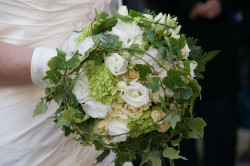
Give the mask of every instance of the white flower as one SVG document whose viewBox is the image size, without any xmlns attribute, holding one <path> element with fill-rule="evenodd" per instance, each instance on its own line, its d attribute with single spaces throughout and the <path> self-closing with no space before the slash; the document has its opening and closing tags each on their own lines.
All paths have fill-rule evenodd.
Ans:
<svg viewBox="0 0 250 166">
<path fill-rule="evenodd" d="M 122 91 L 127 87 L 127 83 L 124 81 L 119 81 L 117 84 L 117 90 Z"/>
<path fill-rule="evenodd" d="M 190 64 L 190 73 L 192 80 L 195 76 L 194 71 L 198 65 L 195 61 L 191 61 Z"/>
<path fill-rule="evenodd" d="M 166 23 L 166 14 L 164 14 L 161 18 L 159 22 L 159 23 L 164 24 Z"/>
<path fill-rule="evenodd" d="M 90 99 L 89 95 L 88 82 L 88 77 L 84 74 L 80 74 L 82 75 L 79 75 L 77 80 L 74 86 L 72 91 L 75 96 L 77 99 L 79 103 L 83 103 L 89 100 Z"/>
<path fill-rule="evenodd" d="M 119 118 L 125 120 L 129 119 L 127 118 L 129 117 L 125 114 L 124 113 L 124 109 L 125 109 L 122 104 L 114 103 L 116 104 L 111 105 L 109 112 L 109 115 L 114 118 Z"/>
<path fill-rule="evenodd" d="M 143 14 L 143 16 L 144 16 L 149 20 L 153 20 L 153 16 L 149 14 Z"/>
<path fill-rule="evenodd" d="M 172 90 L 167 87 L 165 87 L 165 92 L 168 97 L 172 97 L 174 94 Z"/>
<path fill-rule="evenodd" d="M 120 6 L 118 9 L 117 13 L 124 16 L 128 16 L 128 11 L 127 6 Z"/>
<path fill-rule="evenodd" d="M 120 93 L 120 97 L 127 103 L 134 107 L 140 107 L 148 103 L 149 101 L 149 90 L 145 87 L 139 83 L 135 82 L 131 82 L 129 86 L 126 87 L 124 91 Z"/>
<path fill-rule="evenodd" d="M 126 73 L 128 69 L 127 70 L 128 64 L 127 59 L 126 61 L 123 57 L 116 53 L 112 53 L 111 56 L 108 57 L 105 62 L 105 67 L 111 71 L 114 75 L 120 75 Z"/>
<path fill-rule="evenodd" d="M 165 96 L 164 91 L 162 87 L 161 86 L 158 92 L 152 93 L 152 91 L 150 91 L 151 93 L 150 92 L 151 96 L 150 94 L 151 100 L 155 103 L 159 103 L 160 101 L 160 95 L 163 99 Z"/>
<path fill-rule="evenodd" d="M 163 16 L 162 12 L 161 14 L 160 12 L 154 19 L 155 22 L 159 21 Z"/>
<path fill-rule="evenodd" d="M 95 44 L 93 40 L 92 36 L 90 36 L 86 38 L 78 47 L 78 52 L 83 56 L 85 56 L 85 53 L 88 49 L 93 48 Z"/>
<path fill-rule="evenodd" d="M 164 120 L 163 118 L 167 115 L 161 110 L 161 109 L 157 107 L 156 109 L 156 107 L 154 108 L 155 107 L 152 108 L 151 117 L 155 123 L 160 124 L 162 124 Z M 162 121 L 159 121 L 160 120 Z"/>
<path fill-rule="evenodd" d="M 109 106 L 101 103 L 99 102 L 97 102 L 93 99 L 89 99 L 88 101 L 83 104 L 81 104 L 82 107 L 85 113 L 86 113 L 93 118 L 105 118 L 109 110 Z"/>
<path fill-rule="evenodd" d="M 141 56 L 139 57 L 143 59 L 140 59 L 135 56 L 134 55 L 131 59 L 131 63 L 135 65 L 136 64 L 147 64 L 147 63 L 153 67 L 156 71 L 157 73 L 161 72 L 162 69 L 158 63 L 159 62 L 160 64 L 162 61 L 162 57 L 160 53 L 157 49 L 153 48 L 149 48 L 149 50 L 145 52 L 148 52 L 142 56 L 138 55 L 136 56 Z M 156 59 L 158 62 L 155 61 Z"/>
<path fill-rule="evenodd" d="M 198 66 L 197 62 L 193 61 L 190 61 L 190 75 L 192 79 L 195 77 L 194 71 L 197 66 Z M 184 68 L 184 66 L 183 61 L 177 61 L 177 62 L 179 66 L 179 67 Z"/>
<path fill-rule="evenodd" d="M 170 124 L 166 122 L 162 122 L 164 123 L 157 125 L 157 131 L 160 132 L 164 133 L 165 132 L 170 128 Z"/>
<path fill-rule="evenodd" d="M 74 32 L 65 42 L 62 48 L 62 51 L 66 52 L 67 56 L 66 58 L 69 59 L 71 58 L 73 54 L 77 51 L 77 44 L 78 38 L 80 33 L 76 33 Z"/>
<path fill-rule="evenodd" d="M 136 107 L 132 107 L 131 105 L 127 104 L 125 104 L 124 107 L 123 111 L 124 113 L 125 114 L 131 117 L 132 118 L 136 118 L 140 117 L 143 113 L 144 110 L 140 108 Z"/>
<path fill-rule="evenodd" d="M 125 135 L 115 136 L 117 137 L 112 137 L 112 140 L 115 142 L 127 141 L 126 140 L 127 134 L 125 134 L 123 133 L 127 133 L 131 130 L 127 128 L 127 123 L 123 121 L 119 120 L 112 120 L 108 125 L 108 129 L 109 133 L 111 136 L 114 135 L 123 134 Z"/>
<path fill-rule="evenodd" d="M 133 43 L 134 41 L 138 41 L 137 42 L 142 40 L 142 36 L 143 32 L 140 28 L 140 27 L 135 24 L 131 23 L 125 23 L 119 20 L 118 19 L 118 23 L 113 27 L 111 32 L 109 33 L 111 34 L 119 36 L 119 40 L 123 42 L 123 46 L 121 47 L 125 48 L 130 47 Z"/>
<path fill-rule="evenodd" d="M 183 57 L 183 59 L 187 59 L 189 55 L 190 50 L 191 51 L 188 46 L 187 43 L 184 48 L 181 50 Z"/>
</svg>

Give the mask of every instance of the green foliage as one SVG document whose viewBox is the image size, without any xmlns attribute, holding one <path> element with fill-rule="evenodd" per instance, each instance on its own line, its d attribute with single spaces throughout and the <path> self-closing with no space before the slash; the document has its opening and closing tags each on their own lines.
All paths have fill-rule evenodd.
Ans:
<svg viewBox="0 0 250 166">
<path fill-rule="evenodd" d="M 153 166 L 161 166 L 161 160 L 159 155 L 155 154 L 153 154 L 151 153 L 149 157 L 151 161 Z"/>
<path fill-rule="evenodd" d="M 165 120 L 167 122 L 169 122 L 172 128 L 175 129 L 177 122 L 181 121 L 180 120 L 180 116 L 178 115 L 168 115 Z"/>
<path fill-rule="evenodd" d="M 189 74 L 189 73 L 186 72 L 180 69 L 181 70 L 174 70 L 170 69 L 168 72 L 168 73 L 167 77 L 164 78 L 162 82 L 163 82 L 163 84 L 167 86 L 167 87 L 172 89 L 183 88 L 187 88 L 187 86 L 182 77 L 183 76 L 185 76 Z"/>
<path fill-rule="evenodd" d="M 110 150 L 109 149 L 105 149 L 96 159 L 97 159 L 97 163 L 101 162 L 102 161 L 110 154 Z"/>
<path fill-rule="evenodd" d="M 35 110 L 33 113 L 32 117 L 34 117 L 38 115 L 40 115 L 46 113 L 46 112 L 48 108 L 47 104 L 41 101 L 41 103 L 40 101 L 37 105 L 36 103 Z"/>
<path fill-rule="evenodd" d="M 130 131 L 134 131 L 129 135 L 132 137 L 136 137 L 142 134 L 144 134 L 156 129 L 156 125 L 152 125 L 155 124 L 151 117 L 151 112 L 150 110 L 146 110 L 139 118 L 129 118 L 127 126 L 130 130 Z M 146 128 L 148 127 L 146 126 L 152 126 L 150 127 Z"/>
<path fill-rule="evenodd" d="M 191 133 L 189 133 L 189 138 L 197 138 L 197 136 L 199 137 L 203 137 L 204 133 L 204 128 L 206 125 L 206 124 L 203 119 L 199 118 L 196 118 L 192 119 L 192 120 L 188 126 L 191 130 Z"/>
<path fill-rule="evenodd" d="M 109 47 L 120 48 L 122 47 L 122 43 L 123 42 L 119 41 L 119 37 L 115 35 L 109 34 L 105 34 L 101 33 L 94 36 L 94 38 L 95 43 L 98 43 L 96 44 L 100 43 L 100 46 L 105 47 Z"/>
<path fill-rule="evenodd" d="M 126 23 L 132 23 L 134 21 L 133 18 L 129 17 L 130 16 L 126 16 L 120 15 L 120 14 L 116 12 L 116 17 L 122 21 Z"/>
<path fill-rule="evenodd" d="M 170 160 L 179 159 L 188 160 L 186 158 L 179 155 L 180 151 L 175 149 L 171 147 L 166 147 L 168 148 L 164 149 L 163 154 L 163 156 L 170 159 Z"/>
<path fill-rule="evenodd" d="M 149 80 L 150 83 L 146 84 L 145 86 L 153 91 L 151 92 L 154 93 L 158 92 L 160 88 L 159 83 L 159 79 L 156 77 L 148 77 L 147 80 Z"/>
<path fill-rule="evenodd" d="M 147 65 L 140 64 L 136 64 L 135 69 L 135 70 L 139 72 L 140 80 L 146 80 L 144 79 L 148 76 L 147 75 L 152 73 L 151 68 Z"/>
</svg>

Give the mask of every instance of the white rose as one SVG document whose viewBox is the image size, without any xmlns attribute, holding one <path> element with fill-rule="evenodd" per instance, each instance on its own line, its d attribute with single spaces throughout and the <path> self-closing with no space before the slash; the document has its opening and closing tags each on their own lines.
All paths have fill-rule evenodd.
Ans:
<svg viewBox="0 0 250 166">
<path fill-rule="evenodd" d="M 124 113 L 124 109 L 125 109 L 122 104 L 114 103 L 116 104 L 111 105 L 109 112 L 109 115 L 114 118 L 119 118 L 125 120 L 129 119 L 127 118 L 129 117 L 125 114 Z"/>
<path fill-rule="evenodd" d="M 135 82 L 131 82 L 130 85 L 125 88 L 125 90 L 120 93 L 120 97 L 127 103 L 134 107 L 140 107 L 148 103 L 149 101 L 149 90 L 145 87 L 139 83 Z"/>
<path fill-rule="evenodd" d="M 89 49 L 94 47 L 95 44 L 93 40 L 92 36 L 90 36 L 86 38 L 78 47 L 78 52 L 84 57 L 85 56 L 85 52 Z"/>
<path fill-rule="evenodd" d="M 127 83 L 124 81 L 119 81 L 117 84 L 117 90 L 122 91 L 127 87 Z"/>
<path fill-rule="evenodd" d="M 105 62 L 105 67 L 111 71 L 114 75 L 120 75 L 126 73 L 128 69 L 127 70 L 128 64 L 127 59 L 126 61 L 123 57 L 116 53 L 112 53 L 111 56 L 108 57 Z"/>
<path fill-rule="evenodd" d="M 184 48 L 181 50 L 183 57 L 183 59 L 187 59 L 189 55 L 190 50 L 191 51 L 188 46 L 187 43 Z"/>
<path fill-rule="evenodd" d="M 157 125 L 157 131 L 160 132 L 164 133 L 164 132 L 168 131 L 169 127 L 170 129 L 170 124 L 166 122 L 162 122 L 164 123 Z"/>
<path fill-rule="evenodd" d="M 98 130 L 98 134 L 99 133 L 103 132 L 104 129 L 107 133 L 108 131 L 108 127 L 107 127 L 110 122 L 110 120 L 108 119 L 103 119 L 105 120 L 101 120 L 96 126 Z"/>
<path fill-rule="evenodd" d="M 78 47 L 77 48 L 77 44 L 78 38 L 80 33 L 76 33 L 74 32 L 65 42 L 62 48 L 62 51 L 66 52 L 67 56 L 65 57 L 68 59 L 70 59 L 75 52 L 76 52 Z"/>
<path fill-rule="evenodd" d="M 126 141 L 127 136 L 128 135 L 123 133 L 127 133 L 131 130 L 127 128 L 127 123 L 123 121 L 119 120 L 114 120 L 112 121 L 108 124 L 108 129 L 109 133 L 111 136 L 114 135 L 124 134 L 125 135 L 115 136 L 117 137 L 112 137 L 112 139 L 115 143 L 116 142 Z"/>
<path fill-rule="evenodd" d="M 136 118 L 140 117 L 143 113 L 143 109 L 135 107 L 130 106 L 132 105 L 126 104 L 125 105 L 123 110 L 124 114 L 125 114 L 131 117 L 132 118 Z"/>
<path fill-rule="evenodd" d="M 93 118 L 105 118 L 109 110 L 109 106 L 101 103 L 99 102 L 97 102 L 93 99 L 89 99 L 88 101 L 83 104 L 81 104 L 82 107 L 85 113 L 86 113 Z"/>
<path fill-rule="evenodd" d="M 128 16 L 128 11 L 127 6 L 120 6 L 118 9 L 117 13 L 124 16 Z"/>
<path fill-rule="evenodd" d="M 123 48 L 126 48 L 131 46 L 135 40 L 142 40 L 142 36 L 143 32 L 138 25 L 131 23 L 125 23 L 119 20 L 118 19 L 118 23 L 113 27 L 111 32 L 109 33 L 111 34 L 119 36 L 119 40 L 123 42 Z"/>
<path fill-rule="evenodd" d="M 157 109 L 152 108 L 151 117 L 155 123 L 160 124 L 162 124 L 164 120 L 163 118 L 167 115 L 159 108 L 155 108 Z M 162 121 L 159 121 L 160 120 Z"/>
<path fill-rule="evenodd" d="M 88 82 L 88 77 L 84 74 L 80 74 L 82 75 L 79 75 L 77 80 L 74 86 L 72 91 L 79 103 L 83 103 L 89 100 L 90 99 L 89 95 Z"/>
<path fill-rule="evenodd" d="M 159 103 L 160 101 L 160 95 L 163 99 L 165 96 L 164 91 L 162 87 L 160 87 L 159 91 L 154 93 L 153 94 L 151 90 L 150 93 L 151 91 L 150 95 L 151 93 L 150 97 L 151 95 L 151 100 L 155 103 Z"/>
</svg>

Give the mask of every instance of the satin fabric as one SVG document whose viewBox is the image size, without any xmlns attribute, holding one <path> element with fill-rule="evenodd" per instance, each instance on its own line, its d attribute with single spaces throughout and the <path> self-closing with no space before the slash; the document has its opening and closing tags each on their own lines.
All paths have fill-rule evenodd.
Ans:
<svg viewBox="0 0 250 166">
<path fill-rule="evenodd" d="M 0 125 L 1 129 L 0 134 L 0 166 L 37 166 L 66 166 L 70 165 L 75 166 L 86 166 L 93 165 L 96 157 L 100 152 L 95 151 L 93 147 L 85 147 L 77 146 L 73 140 L 65 138 L 61 129 L 54 129 L 54 124 L 53 120 L 48 118 L 53 115 L 56 106 L 53 102 L 46 114 L 35 118 L 31 118 L 35 105 L 43 95 L 43 88 L 38 86 L 30 85 L 21 85 L 19 86 L 0 86 Z M 0 41 L 29 47 L 46 46 L 53 48 L 60 47 L 66 39 L 72 32 L 76 28 L 82 27 L 92 20 L 95 16 L 94 11 L 95 7 L 99 11 L 103 11 L 108 5 L 111 0 L 40 0 L 0 0 Z M 101 165 L 110 165 L 106 162 Z"/>
</svg>

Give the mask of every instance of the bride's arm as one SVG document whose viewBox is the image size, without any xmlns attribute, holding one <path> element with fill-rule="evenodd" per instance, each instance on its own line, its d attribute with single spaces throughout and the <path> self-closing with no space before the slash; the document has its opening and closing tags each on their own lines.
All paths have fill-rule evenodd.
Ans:
<svg viewBox="0 0 250 166">
<path fill-rule="evenodd" d="M 31 76 L 31 63 L 32 55 L 34 50 L 35 49 L 26 47 L 18 46 L 1 42 L 0 43 L 0 85 L 12 85 L 23 84 L 32 83 Z"/>
</svg>

